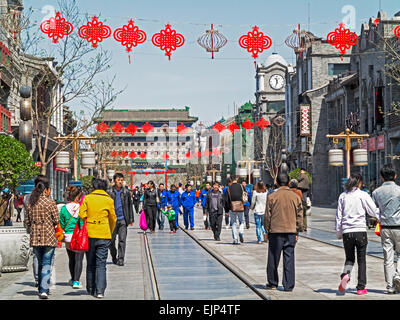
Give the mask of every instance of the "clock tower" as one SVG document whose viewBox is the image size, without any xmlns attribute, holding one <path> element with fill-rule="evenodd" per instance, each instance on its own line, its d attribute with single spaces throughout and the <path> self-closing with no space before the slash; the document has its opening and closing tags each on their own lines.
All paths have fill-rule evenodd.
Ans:
<svg viewBox="0 0 400 320">
<path fill-rule="evenodd" d="M 255 122 L 263 117 L 271 123 L 273 118 L 278 114 L 284 115 L 285 111 L 285 86 L 286 82 L 285 77 L 288 65 L 284 58 L 276 53 L 271 54 L 263 64 L 258 64 L 256 71 L 256 90 L 255 94 L 256 98 L 256 102 L 253 111 L 253 118 Z M 255 156 L 256 160 L 261 160 L 265 161 L 270 132 L 270 129 L 262 130 L 256 127 L 255 132 L 255 141 L 257 141 L 254 146 Z M 271 177 L 268 172 L 264 171 L 263 170 L 261 178 L 265 183 L 272 183 Z"/>
</svg>

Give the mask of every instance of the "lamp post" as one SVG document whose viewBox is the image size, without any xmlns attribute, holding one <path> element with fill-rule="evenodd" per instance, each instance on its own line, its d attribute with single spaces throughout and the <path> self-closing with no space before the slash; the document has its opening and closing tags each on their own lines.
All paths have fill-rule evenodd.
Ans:
<svg viewBox="0 0 400 320">
<path fill-rule="evenodd" d="M 63 137 L 59 136 L 53 138 L 54 140 L 63 142 L 66 141 L 72 141 L 72 146 L 74 157 L 74 180 L 77 181 L 78 179 L 78 160 L 79 142 L 82 141 L 89 141 L 97 139 L 97 137 L 87 137 L 80 135 L 78 136 L 76 130 L 74 133 Z"/>
<path fill-rule="evenodd" d="M 358 134 L 350 131 L 350 129 L 346 128 L 346 130 L 336 135 L 326 135 L 327 138 L 332 138 L 335 145 L 339 142 L 339 139 L 343 139 L 345 140 L 346 160 L 346 175 L 348 179 L 350 176 L 350 162 L 351 140 L 353 139 L 357 139 L 359 144 L 361 145 L 363 138 L 367 138 L 370 136 L 367 134 Z"/>
</svg>

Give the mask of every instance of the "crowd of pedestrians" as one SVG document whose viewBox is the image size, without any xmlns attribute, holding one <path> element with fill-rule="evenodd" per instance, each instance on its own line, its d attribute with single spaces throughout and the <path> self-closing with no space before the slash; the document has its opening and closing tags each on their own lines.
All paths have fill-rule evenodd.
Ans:
<svg viewBox="0 0 400 320">
<path fill-rule="evenodd" d="M 128 226 L 133 226 L 135 214 L 144 214 L 151 234 L 155 233 L 157 225 L 159 230 L 164 230 L 165 220 L 169 223 L 170 235 L 176 234 L 179 226 L 179 215 L 183 216 L 183 227 L 187 230 L 195 230 L 194 211 L 195 206 L 202 208 L 204 230 L 211 230 L 215 241 L 220 241 L 224 215 L 231 229 L 233 245 L 244 243 L 244 229 L 250 227 L 249 212 L 254 214 L 255 236 L 258 244 L 268 243 L 267 274 L 267 288 L 274 291 L 278 286 L 278 265 L 283 254 L 283 291 L 293 291 L 295 284 L 295 249 L 299 233 L 307 229 L 306 213 L 310 184 L 303 170 L 299 179 L 290 179 L 286 173 L 281 173 L 277 176 L 274 190 L 259 180 L 254 187 L 234 177 L 229 178 L 226 187 L 217 182 L 206 183 L 201 190 L 193 191 L 191 185 L 171 185 L 169 190 L 162 183 L 157 186 L 151 181 L 129 190 L 125 185 L 122 173 L 115 174 L 111 188 L 106 180 L 92 179 L 93 192 L 85 195 L 80 187 L 70 186 L 65 190 L 65 203 L 57 207 L 55 201 L 50 198 L 51 191 L 48 178 L 42 175 L 36 176 L 34 191 L 23 199 L 17 195 L 13 197 L 4 189 L 0 205 L 2 224 L 10 219 L 6 212 L 12 204 L 15 209 L 25 207 L 25 225 L 30 235 L 30 244 L 34 252 L 33 271 L 40 298 L 48 298 L 56 248 L 61 244 L 56 231 L 58 226 L 62 228 L 70 275 L 69 285 L 76 290 L 82 288 L 83 259 L 86 254 L 86 291 L 97 298 L 103 298 L 107 287 L 106 264 L 109 250 L 114 265 L 124 266 Z M 355 173 L 350 176 L 338 201 L 335 226 L 338 239 L 343 239 L 345 262 L 343 270 L 340 275 L 339 292 L 344 292 L 350 280 L 352 270 L 356 260 L 358 265 L 357 294 L 362 295 L 367 293 L 366 261 L 367 237 L 367 215 L 375 218 L 381 226 L 381 239 L 384 255 L 384 270 L 388 293 L 400 293 L 400 265 L 395 267 L 395 253 L 400 254 L 400 187 L 394 182 L 397 176 L 393 166 L 387 164 L 380 170 L 382 185 L 370 195 L 363 190 L 363 182 L 360 174 Z M 72 249 L 73 234 L 84 227 L 84 223 L 87 227 L 88 249 L 86 253 Z"/>
</svg>

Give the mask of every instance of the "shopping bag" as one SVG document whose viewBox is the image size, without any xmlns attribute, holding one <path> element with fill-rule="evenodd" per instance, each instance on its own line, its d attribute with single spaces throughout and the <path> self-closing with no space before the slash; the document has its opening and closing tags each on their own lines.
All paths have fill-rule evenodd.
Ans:
<svg viewBox="0 0 400 320">
<path fill-rule="evenodd" d="M 89 249 L 88 235 L 86 219 L 85 219 L 81 229 L 80 227 L 80 223 L 79 219 L 75 227 L 74 232 L 71 239 L 70 246 L 70 250 L 76 252 L 87 252 Z"/>
<path fill-rule="evenodd" d="M 142 209 L 140 216 L 140 220 L 139 227 L 144 231 L 146 231 L 148 228 L 147 224 L 146 217 L 144 210 Z"/>
<path fill-rule="evenodd" d="M 380 237 L 381 236 L 380 234 L 381 230 L 381 226 L 379 222 L 376 224 L 375 230 L 375 234 Z"/>
</svg>

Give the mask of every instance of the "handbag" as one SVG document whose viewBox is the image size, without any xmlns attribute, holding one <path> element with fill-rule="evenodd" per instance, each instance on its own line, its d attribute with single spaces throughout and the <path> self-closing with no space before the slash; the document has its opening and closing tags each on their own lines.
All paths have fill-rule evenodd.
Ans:
<svg viewBox="0 0 400 320">
<path fill-rule="evenodd" d="M 148 229 L 146 217 L 144 210 L 142 209 L 141 213 L 140 214 L 140 218 L 139 227 L 144 231 L 146 231 Z"/>
<path fill-rule="evenodd" d="M 374 231 L 376 235 L 380 237 L 381 236 L 380 231 L 381 233 L 381 224 L 378 222 L 376 225 L 375 229 Z"/>
<path fill-rule="evenodd" d="M 244 210 L 244 208 L 243 201 L 231 201 L 231 211 L 234 212 L 243 212 Z M 228 193 L 230 200 L 231 198 L 230 191 L 228 187 Z"/>
<path fill-rule="evenodd" d="M 73 233 L 70 244 L 70 250 L 76 252 L 87 252 L 89 249 L 89 242 L 88 238 L 87 223 L 85 218 L 84 221 L 82 228 L 80 228 L 80 220 L 78 220 Z"/>
<path fill-rule="evenodd" d="M 64 240 L 65 236 L 64 237 L 65 232 L 64 229 L 62 229 L 60 222 L 56 227 L 56 232 L 57 240 L 60 242 Z M 72 214 L 66 225 L 65 224 L 65 229 L 73 217 Z"/>
</svg>

